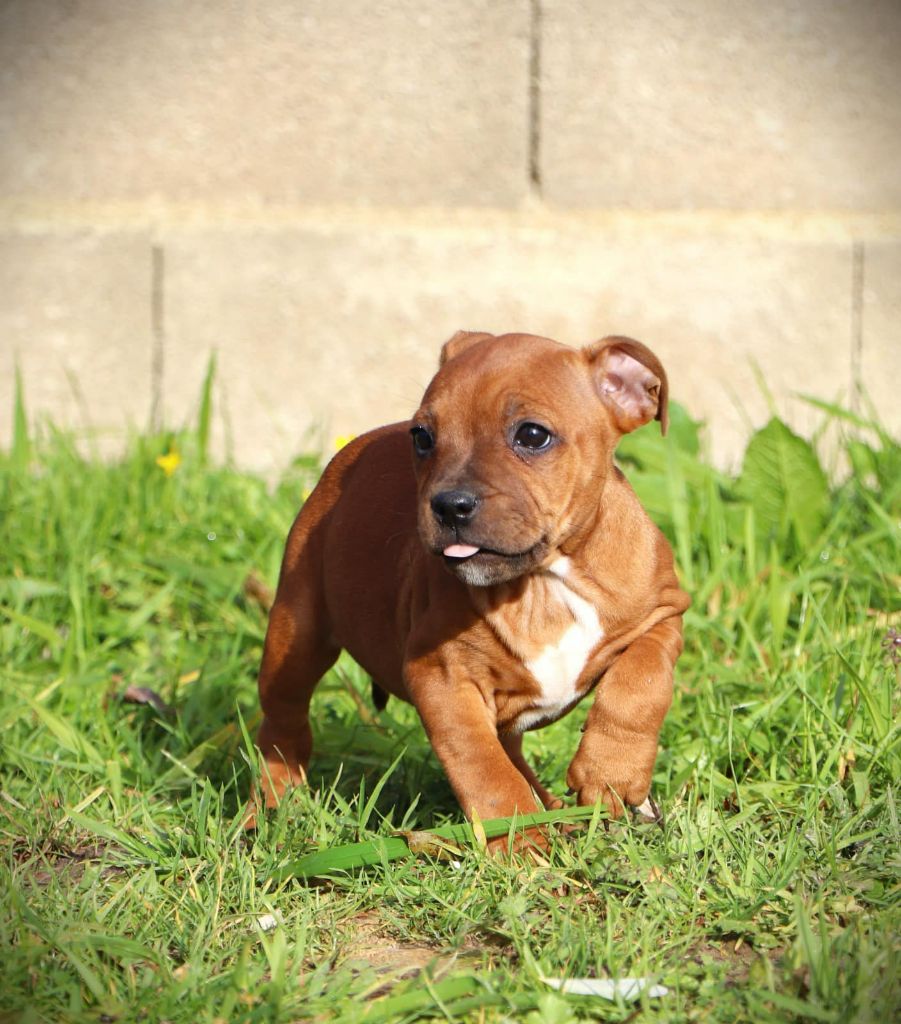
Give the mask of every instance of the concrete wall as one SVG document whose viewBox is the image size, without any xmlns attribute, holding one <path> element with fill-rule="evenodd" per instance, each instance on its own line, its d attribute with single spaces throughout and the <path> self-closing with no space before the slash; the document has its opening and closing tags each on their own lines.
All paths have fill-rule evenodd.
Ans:
<svg viewBox="0 0 901 1024">
<path fill-rule="evenodd" d="M 670 371 L 674 396 L 710 422 L 710 448 L 720 463 L 734 462 L 750 429 L 769 415 L 754 373 L 758 366 L 784 415 L 809 432 L 818 416 L 791 396 L 797 391 L 876 408 L 891 429 L 901 429 L 901 406 L 890 370 L 901 358 L 901 21 L 900 0 L 703 0 L 626 4 L 612 0 L 232 0 L 6 0 L 0 6 L 0 410 L 9 409 L 15 360 L 23 367 L 30 413 L 86 428 L 114 445 L 129 423 L 143 428 L 154 415 L 176 425 L 192 415 L 210 351 L 219 353 L 218 435 L 243 463 L 271 471 L 304 446 L 316 426 L 329 438 L 409 415 L 434 368 L 440 342 L 460 327 L 541 332 L 576 345 L 607 333 L 631 333 L 654 347 Z"/>
</svg>

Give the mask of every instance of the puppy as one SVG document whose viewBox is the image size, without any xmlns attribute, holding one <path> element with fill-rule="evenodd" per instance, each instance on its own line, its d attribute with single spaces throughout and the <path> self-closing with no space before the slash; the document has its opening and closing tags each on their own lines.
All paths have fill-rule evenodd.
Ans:
<svg viewBox="0 0 901 1024">
<path fill-rule="evenodd" d="M 370 675 L 379 705 L 391 694 L 414 704 L 464 813 L 484 820 L 560 806 L 522 757 L 522 734 L 555 721 L 596 690 L 566 781 L 582 806 L 602 802 L 614 818 L 627 806 L 651 807 L 649 791 L 661 725 L 671 702 L 674 664 L 682 649 L 681 615 L 690 603 L 675 576 L 672 551 L 613 461 L 619 438 L 654 418 L 667 426 L 667 379 L 662 365 L 648 348 L 633 339 L 611 336 L 577 351 L 540 336 L 459 332 L 442 347 L 440 366 L 411 421 L 379 428 L 355 439 L 334 457 L 290 530 L 258 677 L 263 719 L 257 740 L 265 761 L 262 801 L 274 805 L 288 786 L 304 781 L 311 755 L 310 700 L 317 682 L 345 648 Z"/>
</svg>

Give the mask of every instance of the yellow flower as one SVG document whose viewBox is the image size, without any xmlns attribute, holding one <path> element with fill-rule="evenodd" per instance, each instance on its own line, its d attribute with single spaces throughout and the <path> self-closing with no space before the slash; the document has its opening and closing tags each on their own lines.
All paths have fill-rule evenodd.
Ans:
<svg viewBox="0 0 901 1024">
<path fill-rule="evenodd" d="M 156 458 L 156 463 L 164 472 L 167 477 L 171 477 L 181 463 L 181 455 L 171 447 L 167 453 Z"/>
<path fill-rule="evenodd" d="M 334 443 L 336 452 L 354 440 L 355 435 L 346 434 L 348 435 L 340 435 L 336 437 Z"/>
</svg>

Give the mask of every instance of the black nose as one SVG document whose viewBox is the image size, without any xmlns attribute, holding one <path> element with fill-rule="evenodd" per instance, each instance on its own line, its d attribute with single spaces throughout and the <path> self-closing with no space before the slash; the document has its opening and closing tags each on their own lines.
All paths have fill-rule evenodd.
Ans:
<svg viewBox="0 0 901 1024">
<path fill-rule="evenodd" d="M 431 507 L 436 518 L 444 525 L 454 527 L 463 524 L 472 517 L 479 503 L 479 496 L 464 490 L 449 490 L 435 494 L 431 500 Z"/>
</svg>

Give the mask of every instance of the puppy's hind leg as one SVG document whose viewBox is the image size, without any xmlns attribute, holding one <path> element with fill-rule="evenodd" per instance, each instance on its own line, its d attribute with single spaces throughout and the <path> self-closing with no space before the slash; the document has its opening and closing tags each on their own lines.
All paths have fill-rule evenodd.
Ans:
<svg viewBox="0 0 901 1024">
<path fill-rule="evenodd" d="M 310 701 L 317 683 L 337 659 L 340 649 L 331 642 L 323 600 L 314 581 L 294 565 L 289 572 L 284 570 L 270 615 L 259 677 L 259 693 L 263 716 L 257 742 L 263 756 L 262 803 L 268 807 L 275 806 L 288 787 L 305 781 L 312 749 L 312 735 L 309 722 Z"/>
</svg>

